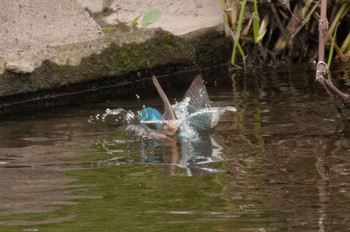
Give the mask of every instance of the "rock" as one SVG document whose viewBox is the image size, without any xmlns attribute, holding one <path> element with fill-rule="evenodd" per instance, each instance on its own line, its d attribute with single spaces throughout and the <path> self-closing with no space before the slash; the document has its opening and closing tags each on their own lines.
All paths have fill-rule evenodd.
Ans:
<svg viewBox="0 0 350 232">
<path fill-rule="evenodd" d="M 35 70 L 35 66 L 29 61 L 23 61 L 17 60 L 19 61 L 12 61 L 14 62 L 9 61 L 5 62 L 5 69 L 10 72 L 17 73 L 23 73 L 23 74 L 27 73 L 31 73 Z"/>
<path fill-rule="evenodd" d="M 80 5 L 76 1 L 66 0 L 55 1 L 51 0 L 44 1 L 40 0 L 13 0 L 15 1 L 0 0 L 1 7 L 0 10 L 0 21 L 1 23 L 0 38 L 1 45 L 0 50 L 1 57 L 7 54 L 14 54 L 28 50 L 35 50 L 43 48 L 47 46 L 55 46 L 65 44 L 78 43 L 84 41 L 94 40 L 102 37 L 101 29 L 98 25 Z"/>
<path fill-rule="evenodd" d="M 0 20 L 1 24 L 0 37 L 0 63 L 0 75 L 6 70 L 18 73 L 28 73 L 34 71 L 34 69 L 41 65 L 41 58 L 50 58 L 42 55 L 47 47 L 54 47 L 94 40 L 99 39 L 103 37 L 100 27 L 76 1 L 66 0 L 58 1 L 48 0 L 50 1 L 32 0 L 12 1 L 0 0 Z M 36 58 L 39 53 L 40 59 Z"/>
<path fill-rule="evenodd" d="M 156 66 L 164 65 L 172 63 L 183 63 L 193 62 L 196 56 L 194 47 L 184 39 L 173 35 L 160 29 L 152 29 L 148 30 L 142 30 L 131 33 L 116 33 L 106 37 L 97 40 L 61 46 L 47 48 L 35 51 L 28 51 L 23 53 L 20 60 L 10 62 L 6 62 L 5 68 L 12 72 L 5 72 L 0 78 L 0 96 L 6 96 L 33 92 L 41 90 L 56 88 L 63 86 L 97 80 L 102 78 L 115 77 L 134 71 L 150 69 Z M 21 78 L 17 73 L 26 73 L 25 78 Z M 24 60 L 30 60 L 34 63 L 28 63 Z M 35 67 L 34 71 L 31 70 Z"/>
<path fill-rule="evenodd" d="M 134 19 L 139 16 L 143 16 L 148 11 L 152 9 L 159 9 L 161 12 L 161 18 L 156 22 L 148 26 L 151 28 L 157 28 L 159 27 L 176 35 L 181 35 L 201 29 L 216 26 L 223 22 L 223 15 L 221 3 L 220 1 L 206 0 L 179 0 L 175 1 L 153 0 L 135 0 L 131 1 L 127 0 L 110 0 L 106 1 L 96 0 L 77 0 L 81 5 L 89 10 L 94 16 L 99 17 L 102 15 L 105 24 L 112 24 L 116 25 L 118 21 L 124 22 L 128 24 Z M 142 17 L 137 21 L 141 22 Z"/>
<path fill-rule="evenodd" d="M 45 95 L 48 91 L 52 93 L 56 91 L 71 91 L 67 88 L 72 86 L 80 91 L 91 87 L 84 84 L 99 81 L 103 81 L 116 83 L 126 81 L 120 76 L 143 70 L 150 70 L 168 65 L 207 66 L 225 62 L 229 55 L 226 45 L 224 30 L 218 19 L 206 21 L 206 17 L 211 18 L 220 8 L 210 0 L 200 1 L 195 0 L 174 2 L 149 0 L 132 2 L 126 1 L 118 1 L 76 0 L 84 4 L 99 4 L 96 11 L 91 8 L 90 13 L 97 12 L 102 9 L 102 13 L 107 11 L 106 18 L 110 17 L 117 12 L 128 20 L 138 14 L 143 14 L 145 10 L 159 6 L 162 11 L 162 20 L 169 19 L 169 23 L 157 24 L 165 21 L 158 22 L 151 26 L 160 26 L 171 31 L 171 33 L 162 29 L 145 29 L 133 30 L 123 33 L 113 30 L 107 34 L 103 34 L 100 27 L 80 5 L 74 1 L 69 0 L 53 1 L 30 0 L 12 1 L 0 0 L 4 7 L 0 8 L 0 19 L 4 29 L 0 31 L 0 95 L 0 112 L 15 101 L 26 102 L 39 99 L 63 96 L 62 94 Z M 173 19 L 175 27 L 167 27 Z M 148 7 L 141 7 L 137 4 L 149 4 Z M 213 7 L 212 12 L 208 12 L 208 6 Z M 192 20 L 198 20 L 203 24 L 197 24 Z M 204 16 L 205 12 L 209 14 Z"/>
</svg>

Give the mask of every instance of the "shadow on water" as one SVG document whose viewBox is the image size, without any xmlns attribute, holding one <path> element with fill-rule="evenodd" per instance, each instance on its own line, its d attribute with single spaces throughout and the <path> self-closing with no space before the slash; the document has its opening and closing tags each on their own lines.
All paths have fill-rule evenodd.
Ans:
<svg viewBox="0 0 350 232">
<path fill-rule="evenodd" d="M 168 144 L 127 136 L 122 127 L 116 127 L 100 120 L 107 108 L 123 108 L 137 112 L 143 105 L 156 107 L 161 110 L 162 104 L 156 94 L 148 97 L 138 93 L 133 94 L 131 99 L 113 99 L 112 95 L 86 106 L 62 108 L 14 120 L 6 120 L 0 123 L 0 136 L 1 140 L 0 159 L 1 186 L 0 193 L 0 231 L 315 231 L 347 231 L 350 224 L 349 184 L 350 166 L 350 121 L 337 116 L 332 101 L 314 80 L 314 71 L 305 66 L 256 71 L 256 76 L 233 75 L 223 70 L 209 71 L 205 76 L 210 97 L 215 106 L 234 105 L 238 112 L 225 114 L 218 125 L 209 133 L 201 134 L 201 143 L 186 143 L 179 141 Z M 186 89 L 186 84 L 179 90 L 173 91 L 167 86 L 164 91 L 170 92 L 170 99 L 180 99 Z M 214 76 L 215 72 L 221 74 L 220 78 Z M 337 72 L 342 73 L 340 66 Z"/>
</svg>

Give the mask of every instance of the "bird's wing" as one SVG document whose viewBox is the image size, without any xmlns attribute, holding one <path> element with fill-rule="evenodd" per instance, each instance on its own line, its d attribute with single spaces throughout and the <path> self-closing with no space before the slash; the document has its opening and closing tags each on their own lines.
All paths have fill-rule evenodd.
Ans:
<svg viewBox="0 0 350 232">
<path fill-rule="evenodd" d="M 155 75 L 152 76 L 153 83 L 155 86 L 160 96 L 163 101 L 164 105 L 164 110 L 163 119 L 168 120 L 176 120 L 176 116 L 171 104 L 170 103 L 167 97 L 159 83 Z"/>
<path fill-rule="evenodd" d="M 201 75 L 198 75 L 192 82 L 189 88 L 186 92 L 184 98 L 184 100 L 188 98 L 189 100 L 189 104 L 188 108 L 190 114 L 191 113 L 198 111 L 200 109 L 210 108 L 211 106 L 207 91 L 203 80 Z"/>
<path fill-rule="evenodd" d="M 171 134 L 167 131 L 163 130 L 155 130 L 148 127 L 147 125 L 143 124 L 128 124 L 126 128 L 126 131 L 137 136 L 146 137 L 144 138 L 159 140 L 165 140 L 170 138 L 167 136 L 173 136 L 173 134 Z"/>
</svg>

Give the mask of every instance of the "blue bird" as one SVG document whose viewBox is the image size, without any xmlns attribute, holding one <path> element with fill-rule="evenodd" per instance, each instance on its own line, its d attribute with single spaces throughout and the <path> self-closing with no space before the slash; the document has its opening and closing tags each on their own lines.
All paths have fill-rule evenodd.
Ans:
<svg viewBox="0 0 350 232">
<path fill-rule="evenodd" d="M 237 111 L 234 107 L 230 106 L 226 107 L 212 107 L 208 95 L 204 82 L 200 74 L 193 81 L 189 88 L 186 92 L 183 100 L 173 105 L 171 105 L 169 100 L 159 83 L 156 77 L 152 75 L 152 80 L 164 104 L 164 111 L 163 116 L 157 109 L 150 107 L 146 107 L 139 111 L 137 120 L 127 126 L 127 130 L 136 132 L 137 134 L 157 139 L 162 139 L 171 137 L 177 135 L 183 138 L 198 138 L 198 131 L 205 130 L 209 130 L 216 126 L 224 112 L 229 111 Z"/>
<path fill-rule="evenodd" d="M 157 162 L 161 161 L 168 164 L 174 164 L 187 169 L 189 174 L 193 172 L 215 172 L 219 171 L 206 166 L 210 162 L 222 160 L 221 153 L 222 148 L 210 134 L 210 130 L 218 124 L 220 119 L 225 111 L 237 111 L 233 106 L 222 107 L 212 107 L 204 82 L 200 74 L 193 81 L 181 101 L 173 105 L 171 105 L 169 100 L 155 76 L 152 77 L 153 83 L 159 94 L 164 104 L 164 112 L 162 115 L 157 109 L 150 107 L 143 107 L 136 115 L 131 110 L 127 110 L 120 108 L 112 110 L 107 109 L 103 119 L 106 120 L 108 116 L 117 120 L 119 125 L 122 118 L 127 131 L 139 137 L 150 139 L 147 143 L 142 143 L 142 158 L 146 162 Z M 155 152 L 158 147 L 164 148 L 164 153 L 160 156 Z M 171 165 L 166 165 L 167 171 L 171 174 L 173 170 Z"/>
<path fill-rule="evenodd" d="M 140 121 L 147 122 L 154 122 L 154 124 L 157 129 L 161 129 L 162 127 L 161 123 L 162 117 L 161 113 L 156 109 L 151 107 L 148 107 L 144 108 L 140 111 L 139 112 Z"/>
</svg>

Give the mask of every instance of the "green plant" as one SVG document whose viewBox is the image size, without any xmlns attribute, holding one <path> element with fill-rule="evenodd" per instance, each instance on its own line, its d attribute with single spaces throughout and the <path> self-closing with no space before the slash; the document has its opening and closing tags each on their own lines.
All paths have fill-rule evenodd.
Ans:
<svg viewBox="0 0 350 232">
<path fill-rule="evenodd" d="M 232 43 L 232 52 L 231 63 L 235 65 L 239 64 L 245 67 L 247 63 L 258 65 L 288 63 L 307 62 L 314 61 L 317 56 L 318 36 L 318 27 L 320 18 L 319 11 L 320 1 L 309 0 L 301 1 L 297 1 L 281 0 L 277 1 L 239 0 L 221 0 L 221 4 L 224 11 L 224 21 L 226 34 L 230 39 Z M 350 32 L 347 27 L 350 23 L 349 10 L 350 12 L 350 1 L 328 0 L 327 8 L 328 12 L 329 29 L 326 33 L 327 37 L 326 49 L 329 54 L 329 59 L 340 59 L 342 62 L 348 60 L 350 56 Z M 335 40 L 335 31 L 338 30 L 338 36 Z"/>
<path fill-rule="evenodd" d="M 153 9 L 149 11 L 145 13 L 145 14 L 141 22 L 142 27 L 147 27 L 148 25 L 153 23 L 159 20 L 161 16 L 161 11 L 158 9 Z"/>
<path fill-rule="evenodd" d="M 158 9 L 154 9 L 150 10 L 144 14 L 142 19 L 141 22 L 142 27 L 145 28 L 149 25 L 153 23 L 158 21 L 160 19 L 161 15 L 161 11 Z M 137 25 L 139 20 L 142 16 L 143 15 L 139 15 L 132 20 L 129 25 L 131 29 L 134 29 Z"/>
<path fill-rule="evenodd" d="M 109 27 L 104 27 L 102 28 L 102 32 L 107 35 L 109 35 L 115 32 L 117 30 L 113 27 L 107 26 Z"/>
<path fill-rule="evenodd" d="M 261 28 L 263 30 L 260 30 L 260 21 L 258 10 L 257 0 L 254 0 L 254 6 L 253 23 L 253 31 L 254 39 L 255 43 L 257 43 L 261 41 L 266 33 L 266 28 Z"/>
</svg>

